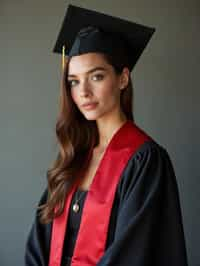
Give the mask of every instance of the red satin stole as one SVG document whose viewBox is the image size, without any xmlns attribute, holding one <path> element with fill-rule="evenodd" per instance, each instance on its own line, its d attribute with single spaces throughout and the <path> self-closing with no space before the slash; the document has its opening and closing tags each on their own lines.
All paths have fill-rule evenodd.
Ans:
<svg viewBox="0 0 200 266">
<path fill-rule="evenodd" d="M 102 256 L 104 254 L 110 217 L 116 189 L 123 171 L 126 167 L 129 160 L 142 144 L 152 138 L 148 135 L 131 120 L 127 120 L 115 133 L 112 137 L 106 149 L 100 162 L 87 194 L 83 208 L 80 226 L 75 245 L 71 262 L 71 266 L 94 266 Z M 72 197 L 78 185 L 78 181 L 72 187 L 67 197 L 64 212 L 59 217 L 55 218 L 53 222 L 52 231 L 50 251 L 49 266 L 61 266 L 61 261 L 65 234 L 66 232 L 67 220 Z"/>
</svg>

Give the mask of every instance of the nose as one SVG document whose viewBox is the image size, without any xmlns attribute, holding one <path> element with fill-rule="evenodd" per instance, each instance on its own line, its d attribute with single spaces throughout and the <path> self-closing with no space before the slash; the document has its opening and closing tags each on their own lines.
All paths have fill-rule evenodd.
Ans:
<svg viewBox="0 0 200 266">
<path fill-rule="evenodd" d="M 90 85 L 87 81 L 88 80 L 84 80 L 80 85 L 80 97 L 85 97 L 91 94 L 91 90 Z"/>
</svg>

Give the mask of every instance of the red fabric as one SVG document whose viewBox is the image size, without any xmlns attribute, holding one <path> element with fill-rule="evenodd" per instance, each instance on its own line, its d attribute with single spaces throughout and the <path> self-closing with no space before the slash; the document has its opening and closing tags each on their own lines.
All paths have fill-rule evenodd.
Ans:
<svg viewBox="0 0 200 266">
<path fill-rule="evenodd" d="M 127 120 L 117 131 L 113 136 L 104 153 L 89 189 L 85 201 L 82 214 L 81 222 L 77 238 L 71 263 L 71 266 L 94 266 L 104 253 L 106 242 L 109 223 L 112 207 L 116 190 L 120 177 L 130 158 L 143 143 L 151 139 L 145 132 L 138 127 L 131 120 Z M 75 183 L 66 199 L 66 202 L 64 211 L 62 215 L 54 219 L 53 223 L 50 253 L 49 266 L 60 266 L 61 264 L 62 253 L 69 209 L 72 197 L 79 183 Z M 91 151 L 88 158 L 90 159 Z"/>
</svg>

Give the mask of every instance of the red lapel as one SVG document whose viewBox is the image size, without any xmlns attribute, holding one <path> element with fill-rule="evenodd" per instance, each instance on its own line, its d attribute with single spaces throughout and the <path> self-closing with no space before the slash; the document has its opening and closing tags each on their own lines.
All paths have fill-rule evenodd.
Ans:
<svg viewBox="0 0 200 266">
<path fill-rule="evenodd" d="M 127 120 L 117 131 L 113 136 L 105 151 L 88 192 L 84 204 L 79 232 L 76 240 L 71 266 L 94 266 L 104 253 L 110 216 L 116 189 L 121 175 L 131 157 L 143 143 L 152 139 L 143 130 L 138 127 L 131 120 Z M 75 183 L 66 199 L 65 208 L 63 214 L 56 218 L 53 222 L 51 244 L 50 253 L 49 266 L 61 266 L 62 251 L 66 229 L 68 214 L 71 201 L 73 194 L 78 186 L 78 182 Z M 88 157 L 90 158 L 91 151 Z"/>
</svg>

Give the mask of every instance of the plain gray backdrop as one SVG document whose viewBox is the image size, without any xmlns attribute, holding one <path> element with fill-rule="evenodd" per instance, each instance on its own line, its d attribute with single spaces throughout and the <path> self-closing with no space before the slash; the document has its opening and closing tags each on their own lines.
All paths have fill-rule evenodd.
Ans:
<svg viewBox="0 0 200 266">
<path fill-rule="evenodd" d="M 36 0 L 32 1 L 12 0 L 0 0 L 0 127 L 0 167 L 1 171 L 0 188 L 0 213 L 1 217 L 0 230 L 0 266 L 23 266 L 24 249 L 26 238 L 31 226 L 38 201 L 46 185 L 46 171 L 55 158 L 57 150 L 55 135 L 55 125 L 58 109 L 61 68 L 61 56 L 51 53 L 67 7 L 69 3 L 92 9 L 151 26 L 156 27 L 156 31 L 132 73 L 134 88 L 134 111 L 136 123 L 145 130 L 156 140 L 168 150 L 175 169 L 179 189 L 188 257 L 190 266 L 200 265 L 199 245 L 200 207 L 199 203 L 200 153 L 200 108 L 199 104 L 200 94 L 199 88 L 200 68 L 200 2 L 192 0 L 184 1 L 160 1 L 128 0 L 102 1 L 90 0 L 86 1 Z"/>
</svg>

